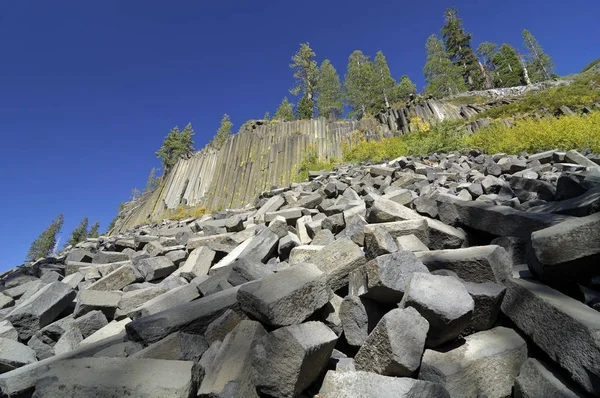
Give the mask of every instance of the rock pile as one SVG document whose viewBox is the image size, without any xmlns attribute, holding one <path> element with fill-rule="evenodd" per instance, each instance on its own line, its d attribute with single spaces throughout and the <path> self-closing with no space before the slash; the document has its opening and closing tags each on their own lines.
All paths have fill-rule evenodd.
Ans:
<svg viewBox="0 0 600 398">
<path fill-rule="evenodd" d="M 600 212 L 600 171 L 597 158 L 574 151 L 492 156 L 473 151 L 467 155 L 435 155 L 419 158 L 400 158 L 382 165 L 342 166 L 331 172 L 313 172 L 307 182 L 265 192 L 252 207 L 215 213 L 201 218 L 143 226 L 118 236 L 87 240 L 64 254 L 19 267 L 2 275 L 0 308 L 0 390 L 7 397 L 109 396 L 114 397 L 436 397 L 572 397 L 600 395 Z"/>
</svg>

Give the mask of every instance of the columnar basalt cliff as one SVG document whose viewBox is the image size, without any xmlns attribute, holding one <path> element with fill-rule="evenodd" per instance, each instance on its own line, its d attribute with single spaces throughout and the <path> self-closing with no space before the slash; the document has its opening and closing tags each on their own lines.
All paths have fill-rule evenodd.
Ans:
<svg viewBox="0 0 600 398">
<path fill-rule="evenodd" d="M 219 151 L 207 146 L 189 159 L 180 161 L 154 192 L 124 206 L 113 232 L 123 231 L 147 221 L 160 218 L 169 209 L 174 209 L 181 205 L 206 207 L 210 210 L 241 207 L 253 202 L 260 193 L 274 186 L 283 186 L 292 182 L 304 155 L 311 146 L 322 159 L 342 159 L 342 143 L 347 141 L 355 130 L 365 132 L 368 137 L 380 137 L 406 133 L 412 130 L 411 119 L 418 117 L 422 122 L 435 123 L 445 120 L 466 119 L 479 111 L 474 107 L 455 105 L 434 100 L 428 100 L 397 110 L 390 110 L 379 114 L 376 120 L 360 121 L 342 121 L 330 122 L 324 119 L 308 120 L 289 122 L 268 122 L 258 121 L 246 124 L 239 133 L 229 138 Z"/>
</svg>

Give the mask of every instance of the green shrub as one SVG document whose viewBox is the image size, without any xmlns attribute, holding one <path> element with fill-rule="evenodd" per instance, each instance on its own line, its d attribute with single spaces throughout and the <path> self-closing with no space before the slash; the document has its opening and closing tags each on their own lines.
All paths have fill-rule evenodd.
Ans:
<svg viewBox="0 0 600 398">
<path fill-rule="evenodd" d="M 521 98 L 514 102 L 490 109 L 479 114 L 476 118 L 483 118 L 487 117 L 496 118 L 510 118 L 519 113 L 529 113 L 538 111 L 545 108 L 554 113 L 563 105 L 575 108 L 586 105 L 590 105 L 596 102 L 600 101 L 600 74 L 596 73 L 587 75 L 575 77 L 573 84 L 558 87 L 554 87 L 541 91 L 528 93 Z"/>
<path fill-rule="evenodd" d="M 293 177 L 293 181 L 298 182 L 306 181 L 308 178 L 308 172 L 311 171 L 323 171 L 321 170 L 329 171 L 333 169 L 338 162 L 335 160 L 330 160 L 319 158 L 315 145 L 309 145 L 301 160 L 298 170 Z"/>
</svg>

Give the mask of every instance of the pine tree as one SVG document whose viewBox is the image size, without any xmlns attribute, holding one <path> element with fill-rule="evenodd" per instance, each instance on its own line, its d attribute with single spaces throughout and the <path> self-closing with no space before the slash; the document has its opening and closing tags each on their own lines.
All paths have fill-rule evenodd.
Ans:
<svg viewBox="0 0 600 398">
<path fill-rule="evenodd" d="M 59 214 L 58 216 L 40 235 L 31 245 L 26 257 L 26 261 L 32 261 L 49 256 L 52 252 L 56 243 L 56 237 L 62 228 L 64 218 L 62 214 Z"/>
<path fill-rule="evenodd" d="M 293 121 L 295 118 L 294 114 L 293 105 L 289 102 L 287 97 L 284 98 L 274 114 L 273 119 L 284 121 Z"/>
<path fill-rule="evenodd" d="M 374 60 L 373 66 L 374 72 L 374 79 L 375 89 L 378 95 L 374 106 L 374 110 L 380 110 L 384 108 L 390 108 L 390 103 L 395 100 L 394 95 L 394 89 L 396 84 L 395 80 L 391 77 L 390 71 L 384 54 L 380 51 L 378 51 Z"/>
<path fill-rule="evenodd" d="M 268 121 L 270 120 L 270 113 L 267 111 L 266 111 L 263 117 L 263 120 Z"/>
<path fill-rule="evenodd" d="M 410 79 L 407 75 L 403 75 L 398 83 L 395 88 L 395 97 L 399 100 L 403 101 L 407 101 L 410 97 L 412 95 L 416 94 L 417 90 L 416 86 Z"/>
<path fill-rule="evenodd" d="M 328 118 L 339 118 L 343 113 L 343 95 L 342 88 L 339 76 L 336 70 L 328 59 L 327 59 L 322 62 L 319 73 L 318 88 L 319 94 L 317 100 L 318 115 Z"/>
<path fill-rule="evenodd" d="M 165 138 L 161 147 L 156 153 L 157 157 L 162 161 L 164 173 L 167 174 L 177 162 L 181 158 L 189 158 L 193 151 L 193 141 L 192 137 L 194 134 L 191 124 L 189 122 L 183 131 L 179 131 L 178 127 L 174 127 Z"/>
<path fill-rule="evenodd" d="M 542 47 L 535 38 L 528 30 L 524 29 L 523 34 L 524 46 L 527 50 L 526 58 L 527 58 L 526 64 L 531 81 L 536 82 L 550 79 L 553 71 L 553 65 L 551 57 L 543 51 Z"/>
<path fill-rule="evenodd" d="M 296 86 L 289 91 L 294 95 L 299 95 L 300 93 L 310 102 L 310 106 L 314 109 L 314 100 L 316 96 L 319 72 L 317 64 L 315 60 L 315 54 L 308 43 L 301 43 L 300 48 L 292 58 L 292 62 L 289 67 L 294 70 L 294 77 L 296 81 Z"/>
<path fill-rule="evenodd" d="M 224 144 L 228 138 L 228 137 L 232 135 L 232 128 L 233 124 L 231 123 L 230 118 L 227 114 L 224 114 L 221 120 L 221 123 L 213 139 L 212 144 L 216 149 L 220 149 Z"/>
<path fill-rule="evenodd" d="M 65 246 L 69 245 L 74 246 L 78 243 L 83 241 L 87 238 L 88 234 L 87 230 L 88 226 L 88 219 L 86 216 L 77 227 L 73 230 L 70 238 Z"/>
<path fill-rule="evenodd" d="M 436 35 L 430 35 L 426 42 L 427 56 L 427 60 L 423 70 L 427 84 L 425 88 L 425 94 L 438 98 L 462 92 L 466 90 L 466 86 L 461 73 L 461 69 L 453 63 L 444 48 L 443 42 L 436 37 Z"/>
<path fill-rule="evenodd" d="M 351 107 L 350 114 L 357 117 L 362 117 L 366 116 L 373 106 L 375 102 L 375 98 L 378 94 L 375 90 L 374 79 L 375 75 L 373 65 L 369 60 L 368 56 L 364 55 L 360 50 L 355 50 L 349 57 L 348 65 L 344 83 L 347 101 Z"/>
<path fill-rule="evenodd" d="M 524 79 L 524 73 L 518 53 L 513 47 L 505 43 L 498 50 L 492 57 L 492 61 L 495 66 L 495 79 L 497 87 L 512 87 L 524 84 L 526 83 Z"/>
<path fill-rule="evenodd" d="M 307 96 L 303 96 L 300 100 L 298 104 L 297 111 L 297 115 L 299 120 L 309 120 L 313 118 L 313 114 L 314 110 L 313 111 L 312 103 L 308 98 Z"/>
<path fill-rule="evenodd" d="M 99 236 L 99 227 L 100 225 L 98 221 L 96 221 L 91 227 L 89 233 L 88 232 L 88 237 L 93 238 L 98 238 Z"/>
<path fill-rule="evenodd" d="M 445 24 L 441 31 L 445 42 L 445 48 L 454 64 L 462 68 L 462 74 L 465 82 L 469 90 L 475 90 L 487 88 L 492 88 L 492 83 L 486 78 L 484 70 L 471 47 L 471 34 L 466 33 L 462 25 L 462 20 L 458 17 L 458 13 L 456 9 L 452 8 L 446 10 L 444 14 L 446 19 Z"/>
<path fill-rule="evenodd" d="M 156 175 L 156 169 L 152 168 L 150 173 L 148 177 L 146 185 L 144 189 L 144 192 L 148 192 L 153 191 L 156 187 L 158 183 L 159 179 Z"/>
</svg>

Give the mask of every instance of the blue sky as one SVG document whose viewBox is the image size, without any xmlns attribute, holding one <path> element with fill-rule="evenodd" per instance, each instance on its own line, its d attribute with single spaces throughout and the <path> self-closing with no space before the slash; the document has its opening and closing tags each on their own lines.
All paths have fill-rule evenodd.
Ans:
<svg viewBox="0 0 600 398">
<path fill-rule="evenodd" d="M 197 149 L 213 137 L 223 113 L 231 114 L 235 132 L 246 119 L 261 118 L 266 110 L 272 113 L 294 83 L 288 61 L 301 42 L 310 42 L 320 62 L 328 57 L 343 76 L 348 56 L 355 48 L 374 56 L 377 50 L 384 51 L 394 78 L 407 73 L 422 89 L 425 38 L 442 28 L 444 8 L 457 6 L 467 30 L 473 34 L 474 48 L 482 41 L 507 42 L 521 48 L 521 29 L 528 28 L 554 59 L 558 75 L 576 72 L 598 56 L 600 2 L 596 0 L 563 2 L 543 0 L 489 2 L 455 1 L 404 2 L 398 1 L 269 1 L 117 0 L 88 1 L 74 0 L 0 0 L 0 271 L 21 263 L 32 240 L 61 212 L 65 214 L 62 242 L 85 215 L 100 222 L 103 231 L 115 214 L 119 203 L 129 199 L 132 187 L 143 188 L 150 168 L 160 165 L 154 154 L 171 127 L 193 122 Z"/>
</svg>

